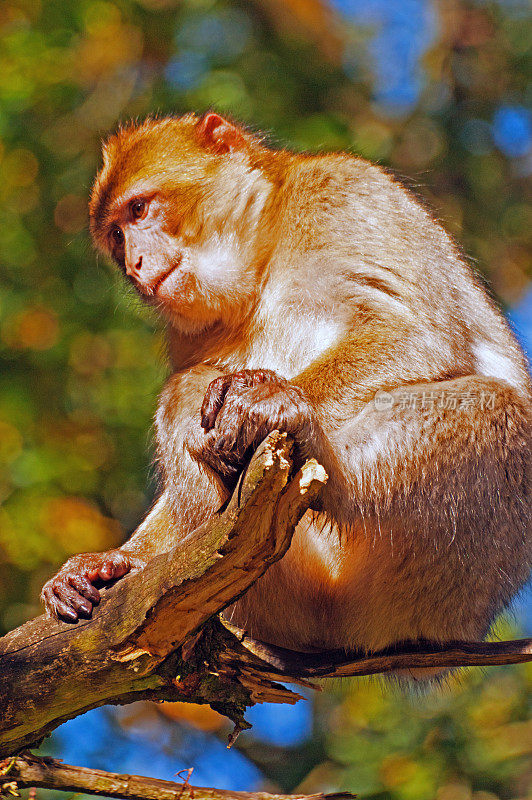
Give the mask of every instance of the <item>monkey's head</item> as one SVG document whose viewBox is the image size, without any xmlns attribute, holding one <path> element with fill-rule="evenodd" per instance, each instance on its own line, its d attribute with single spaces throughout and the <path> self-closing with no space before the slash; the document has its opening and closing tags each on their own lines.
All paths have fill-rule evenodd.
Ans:
<svg viewBox="0 0 532 800">
<path fill-rule="evenodd" d="M 117 263 L 142 295 L 160 308 L 173 323 L 186 332 L 197 332 L 218 321 L 233 322 L 252 304 L 262 261 L 256 249 L 257 232 L 262 209 L 271 190 L 271 183 L 256 165 L 261 145 L 253 136 L 214 113 L 209 113 L 200 118 L 192 114 L 179 118 L 152 119 L 122 128 L 104 144 L 103 165 L 95 181 L 90 200 L 90 226 L 95 243 Z"/>
</svg>

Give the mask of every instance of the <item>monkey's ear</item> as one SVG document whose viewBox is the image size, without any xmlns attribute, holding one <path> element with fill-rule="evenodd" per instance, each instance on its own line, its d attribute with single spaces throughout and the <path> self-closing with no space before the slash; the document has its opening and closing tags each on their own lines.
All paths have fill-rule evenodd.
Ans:
<svg viewBox="0 0 532 800">
<path fill-rule="evenodd" d="M 200 141 L 205 147 L 214 150 L 218 153 L 224 153 L 242 148 L 245 140 L 242 131 L 237 127 L 217 114 L 209 112 L 204 115 L 199 122 L 197 130 Z"/>
</svg>

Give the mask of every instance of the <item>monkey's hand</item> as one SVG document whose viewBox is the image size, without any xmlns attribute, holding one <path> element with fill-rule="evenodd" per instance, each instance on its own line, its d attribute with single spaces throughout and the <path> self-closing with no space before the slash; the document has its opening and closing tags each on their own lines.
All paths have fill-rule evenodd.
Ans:
<svg viewBox="0 0 532 800">
<path fill-rule="evenodd" d="M 54 577 L 45 584 L 40 595 L 49 615 L 60 617 L 69 622 L 76 622 L 79 617 L 90 617 L 94 606 L 100 602 L 100 594 L 97 588 L 93 585 L 95 581 L 107 582 L 120 578 L 130 571 L 134 566 L 138 566 L 137 562 L 119 550 L 113 550 L 101 553 L 89 553 L 77 555 L 69 559 Z"/>
<path fill-rule="evenodd" d="M 277 429 L 294 436 L 298 451 L 296 458 L 308 455 L 313 448 L 319 424 L 314 411 L 300 389 L 270 370 L 243 370 L 235 373 L 219 377 L 209 384 L 201 409 L 201 424 L 206 434 L 198 444 L 197 438 L 191 450 L 193 456 L 218 474 L 227 488 L 232 489 L 236 478 L 253 451 L 270 431 Z"/>
</svg>

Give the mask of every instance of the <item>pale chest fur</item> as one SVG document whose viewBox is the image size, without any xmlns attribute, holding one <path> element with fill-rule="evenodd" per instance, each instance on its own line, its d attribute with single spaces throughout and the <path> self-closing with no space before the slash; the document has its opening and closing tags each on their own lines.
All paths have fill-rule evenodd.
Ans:
<svg viewBox="0 0 532 800">
<path fill-rule="evenodd" d="M 229 370 L 266 368 L 274 370 L 287 379 L 292 379 L 320 356 L 340 341 L 347 330 L 347 322 L 337 308 L 313 301 L 309 293 L 304 299 L 296 287 L 287 295 L 286 288 L 272 286 L 265 290 L 253 320 L 251 334 L 223 359 L 223 366 Z"/>
</svg>

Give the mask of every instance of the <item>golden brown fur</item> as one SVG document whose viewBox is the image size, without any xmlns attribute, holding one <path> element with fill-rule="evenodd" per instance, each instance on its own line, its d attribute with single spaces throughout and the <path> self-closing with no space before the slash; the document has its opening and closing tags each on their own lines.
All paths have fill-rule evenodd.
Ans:
<svg viewBox="0 0 532 800">
<path fill-rule="evenodd" d="M 406 189 L 378 167 L 346 154 L 303 156 L 267 149 L 260 140 L 214 114 L 148 121 L 124 128 L 108 141 L 91 200 L 91 229 L 97 245 L 115 259 L 139 290 L 167 318 L 173 374 L 161 395 L 156 423 L 163 488 L 159 501 L 130 541 L 109 556 L 76 557 L 42 591 L 49 609 L 71 619 L 90 612 L 96 599 L 91 582 L 95 574 L 117 576 L 188 535 L 224 501 L 250 449 L 271 429 L 279 426 L 295 437 L 300 457 L 315 455 L 331 476 L 317 509 L 304 516 L 287 555 L 267 572 L 228 613 L 256 637 L 302 650 L 344 647 L 374 650 L 402 640 L 479 638 L 530 573 L 532 550 L 532 389 L 523 356 L 503 318 L 477 282 L 450 238 Z"/>
</svg>

